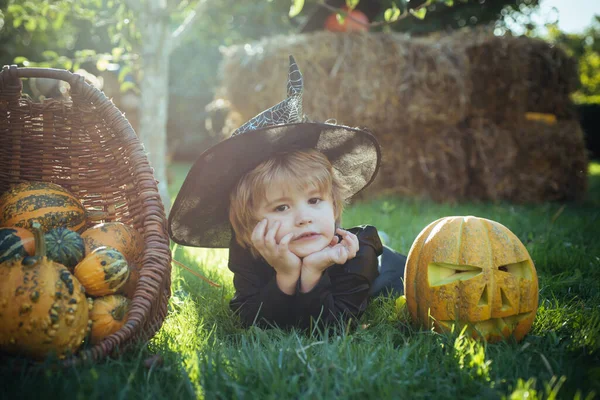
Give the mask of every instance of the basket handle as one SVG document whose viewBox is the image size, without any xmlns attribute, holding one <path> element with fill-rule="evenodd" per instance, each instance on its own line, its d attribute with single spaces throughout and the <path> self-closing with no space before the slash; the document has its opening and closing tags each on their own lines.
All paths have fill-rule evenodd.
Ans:
<svg viewBox="0 0 600 400">
<path fill-rule="evenodd" d="M 71 95 L 75 103 L 79 101 L 92 103 L 97 108 L 100 115 L 111 124 L 113 129 L 124 134 L 129 140 L 137 140 L 137 136 L 135 132 L 127 119 L 121 118 L 123 114 L 105 94 L 100 90 L 86 82 L 84 77 L 64 69 L 20 67 L 16 65 L 5 65 L 0 73 L 0 99 L 5 98 L 18 98 L 21 94 L 23 86 L 20 78 L 45 78 L 65 81 L 71 85 Z"/>
</svg>

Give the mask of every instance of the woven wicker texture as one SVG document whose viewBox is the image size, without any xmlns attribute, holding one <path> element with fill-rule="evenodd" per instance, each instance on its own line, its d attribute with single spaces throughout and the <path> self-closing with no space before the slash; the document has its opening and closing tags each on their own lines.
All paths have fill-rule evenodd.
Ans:
<svg viewBox="0 0 600 400">
<path fill-rule="evenodd" d="M 97 345 L 80 351 L 74 356 L 63 360 L 64 366 L 97 361 L 111 354 L 118 348 L 122 350 L 135 341 L 150 339 L 161 326 L 167 313 L 167 303 L 170 296 L 171 259 L 164 207 L 158 193 L 157 184 L 142 145 L 132 127 L 119 109 L 99 90 L 86 83 L 83 77 L 63 70 L 5 66 L 0 74 L 0 194 L 12 184 L 23 181 L 44 181 L 59 184 L 77 196 L 88 210 L 99 210 L 108 213 L 106 220 L 94 222 L 119 221 L 132 226 L 144 236 L 145 248 L 140 267 L 140 277 L 133 297 L 128 319 L 123 328 Z M 46 100 L 38 104 L 22 94 L 22 78 L 41 77 L 66 81 L 71 85 L 71 101 Z"/>
</svg>

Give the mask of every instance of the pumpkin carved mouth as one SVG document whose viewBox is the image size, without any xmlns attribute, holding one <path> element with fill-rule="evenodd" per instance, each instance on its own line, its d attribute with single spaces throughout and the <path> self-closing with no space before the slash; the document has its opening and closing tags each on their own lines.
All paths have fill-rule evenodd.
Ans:
<svg viewBox="0 0 600 400">
<path fill-rule="evenodd" d="M 486 320 L 469 322 L 463 321 L 448 320 L 446 321 L 439 320 L 435 321 L 445 330 L 459 332 L 467 325 L 467 331 L 471 334 L 477 334 L 483 337 L 495 334 L 508 337 L 510 332 L 512 332 L 520 322 L 530 317 L 535 312 L 531 312 L 525 312 L 510 316 L 497 318 L 491 318 Z"/>
</svg>

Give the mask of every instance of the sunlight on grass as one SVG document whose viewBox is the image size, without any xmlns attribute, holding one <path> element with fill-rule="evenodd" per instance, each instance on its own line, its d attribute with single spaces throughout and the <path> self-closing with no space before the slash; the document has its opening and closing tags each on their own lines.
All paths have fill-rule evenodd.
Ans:
<svg viewBox="0 0 600 400">
<path fill-rule="evenodd" d="M 600 213 L 592 207 L 600 189 L 600 163 L 590 163 L 590 202 L 582 204 L 559 204 L 521 205 L 506 203 L 480 203 L 440 204 L 425 200 L 392 197 L 358 202 L 348 207 L 344 217 L 344 226 L 371 223 L 387 233 L 392 247 L 406 254 L 416 236 L 431 221 L 447 215 L 473 215 L 497 221 L 505 225 L 522 240 L 534 260 L 540 280 L 540 306 L 531 332 L 519 344 L 510 340 L 490 345 L 455 332 L 444 335 L 411 327 L 407 314 L 397 309 L 393 298 L 381 298 L 373 300 L 355 328 L 339 326 L 330 331 L 303 332 L 253 328 L 243 329 L 228 307 L 233 293 L 232 275 L 227 266 L 228 250 L 174 247 L 174 258 L 222 286 L 217 289 L 181 268 L 174 265 L 172 275 L 172 294 L 167 318 L 151 347 L 160 353 L 170 355 L 197 397 L 216 398 L 267 397 L 273 393 L 292 398 L 376 397 L 501 398 L 591 398 L 600 388 L 595 382 L 597 354 L 599 348 L 600 313 L 597 306 L 600 302 L 600 246 L 597 241 Z M 176 165 L 177 175 L 170 192 L 176 195 L 190 164 Z"/>
</svg>

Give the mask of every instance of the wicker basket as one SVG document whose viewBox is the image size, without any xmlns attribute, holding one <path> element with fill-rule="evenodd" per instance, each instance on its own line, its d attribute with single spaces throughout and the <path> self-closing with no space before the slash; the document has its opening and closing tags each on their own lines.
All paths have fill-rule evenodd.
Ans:
<svg viewBox="0 0 600 400">
<path fill-rule="evenodd" d="M 61 361 L 65 366 L 97 361 L 114 352 L 117 348 L 122 349 L 138 340 L 146 340 L 152 337 L 160 327 L 166 315 L 170 289 L 171 256 L 164 208 L 159 195 L 155 179 L 142 145 L 128 121 L 119 110 L 102 92 L 85 82 L 83 77 L 65 70 L 38 68 L 21 68 L 5 66 L 0 74 L 0 194 L 12 184 L 23 181 L 44 181 L 59 184 L 74 193 L 87 209 L 105 211 L 108 215 L 105 221 L 120 221 L 134 227 L 144 236 L 145 248 L 140 267 L 140 276 L 133 298 L 128 320 L 122 329 L 93 347 L 79 351 L 76 355 Z M 71 100 L 48 100 L 38 103 L 23 95 L 21 78 L 54 78 L 68 82 L 71 87 Z"/>
</svg>

